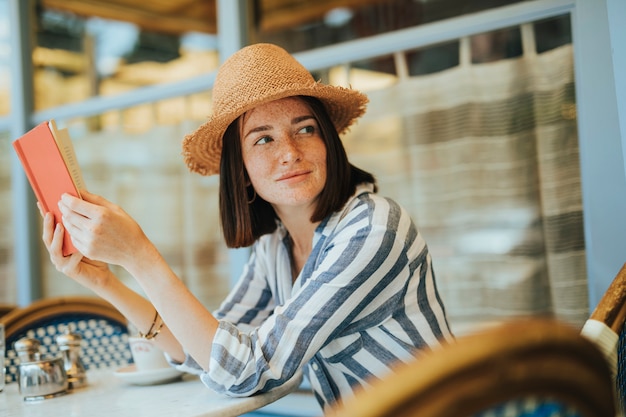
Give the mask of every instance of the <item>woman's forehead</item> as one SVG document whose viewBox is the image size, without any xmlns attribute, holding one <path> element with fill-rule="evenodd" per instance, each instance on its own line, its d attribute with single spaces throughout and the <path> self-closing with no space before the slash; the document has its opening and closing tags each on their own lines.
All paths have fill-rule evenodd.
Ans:
<svg viewBox="0 0 626 417">
<path fill-rule="evenodd" d="M 243 114 L 250 114 L 254 112 L 270 110 L 276 108 L 308 108 L 307 103 L 300 97 L 294 96 L 287 97 L 278 99 L 265 103 L 259 105 Z"/>
<path fill-rule="evenodd" d="M 263 118 L 273 118 L 296 112 L 301 113 L 312 113 L 307 103 L 301 98 L 297 96 L 293 96 L 275 100 L 267 103 L 261 104 L 244 113 L 240 119 L 241 121 L 240 126 L 243 126 L 252 119 Z"/>
</svg>

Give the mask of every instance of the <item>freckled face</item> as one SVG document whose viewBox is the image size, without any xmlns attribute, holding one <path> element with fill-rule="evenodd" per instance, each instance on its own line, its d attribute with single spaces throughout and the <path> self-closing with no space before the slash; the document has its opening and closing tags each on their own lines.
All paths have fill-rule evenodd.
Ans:
<svg viewBox="0 0 626 417">
<path fill-rule="evenodd" d="M 289 97 L 258 106 L 244 115 L 241 128 L 243 160 L 252 184 L 258 195 L 273 205 L 278 212 L 283 208 L 298 206 L 313 206 L 326 181 L 326 147 L 320 135 L 318 123 L 309 107 L 299 98 Z"/>
</svg>

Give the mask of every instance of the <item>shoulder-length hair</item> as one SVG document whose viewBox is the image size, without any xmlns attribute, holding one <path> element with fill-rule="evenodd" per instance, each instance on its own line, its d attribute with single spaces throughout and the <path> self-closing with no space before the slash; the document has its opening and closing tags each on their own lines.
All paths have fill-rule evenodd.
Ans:
<svg viewBox="0 0 626 417">
<path fill-rule="evenodd" d="M 277 216 L 272 206 L 255 193 L 243 162 L 239 124 L 241 117 L 232 122 L 224 133 L 220 167 L 219 204 L 221 225 L 227 247 L 236 248 L 249 246 L 262 235 L 273 232 L 277 226 Z M 327 170 L 325 186 L 318 197 L 315 210 L 311 217 L 311 222 L 318 222 L 342 208 L 355 191 L 358 184 L 368 182 L 374 184 L 376 190 L 376 182 L 373 175 L 352 165 L 348 160 L 345 149 L 333 124 L 322 102 L 316 98 L 307 96 L 299 96 L 310 108 L 319 125 L 321 135 L 326 147 L 326 156 Z"/>
</svg>

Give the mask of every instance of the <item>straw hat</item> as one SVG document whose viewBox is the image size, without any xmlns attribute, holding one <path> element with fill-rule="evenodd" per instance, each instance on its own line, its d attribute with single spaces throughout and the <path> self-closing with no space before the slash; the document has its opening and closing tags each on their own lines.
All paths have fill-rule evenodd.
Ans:
<svg viewBox="0 0 626 417">
<path fill-rule="evenodd" d="M 260 43 L 245 47 L 234 54 L 223 63 L 217 74 L 213 90 L 213 114 L 195 131 L 183 139 L 183 156 L 190 170 L 205 175 L 219 174 L 223 134 L 227 128 L 238 116 L 257 106 L 274 100 L 297 95 L 313 96 L 319 99 L 324 105 L 339 134 L 344 133 L 353 122 L 364 113 L 368 99 L 364 94 L 358 91 L 336 86 L 325 85 L 315 81 L 307 69 L 283 49 L 275 45 Z"/>
</svg>

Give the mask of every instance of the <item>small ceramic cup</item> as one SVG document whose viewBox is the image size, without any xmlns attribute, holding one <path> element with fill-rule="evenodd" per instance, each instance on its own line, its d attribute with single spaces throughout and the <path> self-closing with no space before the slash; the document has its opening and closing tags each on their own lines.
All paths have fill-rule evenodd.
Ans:
<svg viewBox="0 0 626 417">
<path fill-rule="evenodd" d="M 157 346 L 152 343 L 152 341 L 144 338 L 132 336 L 128 338 L 132 356 L 137 370 L 140 371 L 145 371 L 155 369 L 170 367 L 169 363 L 167 361 L 163 352 Z"/>
</svg>

